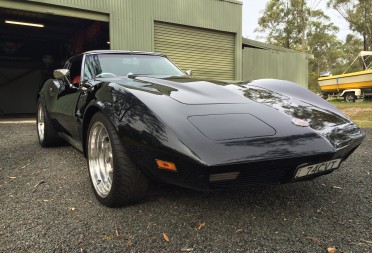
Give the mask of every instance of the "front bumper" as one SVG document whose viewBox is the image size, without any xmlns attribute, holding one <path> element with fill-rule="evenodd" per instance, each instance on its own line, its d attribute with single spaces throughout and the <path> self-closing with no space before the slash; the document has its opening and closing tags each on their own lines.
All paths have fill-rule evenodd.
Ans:
<svg viewBox="0 0 372 253">
<path fill-rule="evenodd" d="M 206 166 L 187 159 L 181 156 L 176 156 L 167 152 L 161 152 L 143 147 L 138 149 L 132 147 L 131 150 L 135 152 L 130 152 L 133 160 L 137 162 L 144 172 L 149 178 L 176 185 L 197 190 L 207 190 L 245 187 L 255 185 L 280 184 L 310 180 L 323 175 L 331 173 L 332 171 L 327 171 L 302 178 L 294 179 L 295 172 L 300 165 L 307 164 L 314 164 L 341 158 L 344 162 L 361 143 L 361 140 L 351 145 L 342 148 L 332 153 L 328 153 L 308 156 L 287 158 L 271 160 L 269 158 L 265 160 L 216 166 Z M 157 168 L 155 161 L 157 159 L 173 162 L 177 168 L 176 172 L 164 170 Z"/>
</svg>

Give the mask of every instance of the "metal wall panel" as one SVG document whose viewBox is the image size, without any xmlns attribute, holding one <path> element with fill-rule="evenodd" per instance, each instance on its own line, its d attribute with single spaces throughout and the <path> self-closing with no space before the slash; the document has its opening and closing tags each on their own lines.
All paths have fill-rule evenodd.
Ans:
<svg viewBox="0 0 372 253">
<path fill-rule="evenodd" d="M 58 15 L 60 16 L 75 17 L 86 19 L 109 22 L 109 15 L 107 11 L 105 12 L 100 11 L 100 12 L 85 9 L 83 10 L 75 8 L 71 8 L 62 6 L 58 6 L 49 4 L 29 3 L 22 2 L 20 1 L 0 0 L 0 7 L 4 8 L 8 8 L 27 11 L 43 13 Z"/>
<path fill-rule="evenodd" d="M 266 78 L 272 78 L 291 81 L 307 88 L 308 86 L 308 63 L 307 54 L 293 52 L 295 53 L 282 52 L 271 50 L 267 50 L 251 48 L 243 48 L 243 80 L 252 80 Z"/>
<path fill-rule="evenodd" d="M 226 80 L 234 80 L 235 76 L 235 34 L 213 30 L 196 28 L 191 26 L 184 26 L 161 22 L 155 22 L 155 51 L 160 52 L 165 54 L 180 67 L 184 71 L 192 69 L 194 77 L 199 77 Z"/>
<path fill-rule="evenodd" d="M 70 9 L 72 13 L 78 9 L 93 12 L 98 12 L 107 13 L 110 18 L 110 44 L 112 49 L 122 49 L 133 50 L 154 51 L 154 21 L 160 21 L 223 31 L 236 34 L 235 47 L 235 79 L 241 79 L 242 49 L 242 5 L 240 1 L 208 0 L 30 0 L 28 1 L 15 1 L 25 6 L 37 3 L 47 6 L 63 6 Z M 0 0 L 0 6 L 5 2 L 15 2 L 8 0 Z"/>
</svg>

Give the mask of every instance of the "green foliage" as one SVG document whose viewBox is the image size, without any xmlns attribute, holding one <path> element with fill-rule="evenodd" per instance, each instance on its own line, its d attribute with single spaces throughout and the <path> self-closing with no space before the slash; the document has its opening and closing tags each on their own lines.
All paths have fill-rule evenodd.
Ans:
<svg viewBox="0 0 372 253">
<path fill-rule="evenodd" d="M 301 43 L 301 32 L 305 29 L 305 25 L 308 20 L 310 9 L 306 7 L 306 2 L 302 0 L 291 0 L 287 1 L 283 0 L 270 0 L 267 5 L 263 16 L 259 18 L 258 22 L 259 26 L 255 31 L 266 34 L 266 38 L 268 43 L 285 47 L 286 48 L 300 47 Z"/>
<path fill-rule="evenodd" d="M 364 42 L 363 46 L 364 50 L 369 51 L 367 50 L 372 50 L 372 0 L 328 0 L 328 6 L 333 8 L 341 14 L 349 24 L 350 29 L 355 32 L 359 33 L 363 38 L 363 42 Z"/>
<path fill-rule="evenodd" d="M 259 26 L 255 31 L 260 33 L 265 36 L 267 43 L 281 46 L 314 55 L 314 59 L 309 59 L 309 89 L 315 92 L 319 92 L 319 88 L 317 80 L 321 71 L 330 71 L 334 74 L 342 74 L 363 48 L 363 41 L 353 35 L 348 35 L 345 42 L 340 41 L 336 35 L 340 29 L 332 23 L 327 15 L 321 9 L 311 9 L 305 0 L 270 0 L 258 22 Z M 371 5 L 372 0 L 329 0 L 329 6 L 348 6 L 352 2 L 359 2 L 360 5 L 353 4 L 355 10 L 347 12 L 354 19 L 363 12 L 368 4 Z M 368 29 L 358 22 L 365 19 L 359 19 L 354 25 L 350 25 L 355 31 L 372 29 L 371 22 Z M 361 62 L 357 62 L 347 72 L 362 70 Z M 371 12 L 369 12 L 369 19 L 371 19 Z M 360 2 L 363 2 L 362 6 Z"/>
<path fill-rule="evenodd" d="M 329 17 L 325 15 L 322 11 L 318 10 L 312 12 L 312 19 L 310 20 L 309 27 L 307 34 L 308 52 L 314 55 L 314 59 L 309 62 L 309 67 L 310 71 L 319 74 L 319 72 L 327 70 L 331 71 L 336 68 L 337 68 L 340 63 L 339 59 L 343 57 L 343 53 L 342 44 L 337 38 L 335 34 L 337 33 L 338 29 L 334 24 L 329 21 Z"/>
<path fill-rule="evenodd" d="M 359 56 L 357 60 L 353 64 L 353 62 L 363 48 L 363 41 L 355 35 L 349 34 L 346 38 L 346 40 L 342 47 L 343 53 L 344 53 L 342 57 L 343 61 L 344 64 L 340 67 L 334 69 L 333 72 L 335 74 L 341 74 L 345 72 L 346 69 L 348 73 L 349 72 L 352 72 L 359 71 L 363 70 L 363 65 L 362 60 Z M 347 67 L 350 66 L 350 68 Z"/>
<path fill-rule="evenodd" d="M 320 92 L 320 90 L 317 79 L 319 78 L 319 77 L 318 73 L 313 71 L 309 71 L 308 80 L 308 89 L 316 93 Z M 310 63 L 309 65 L 311 65 Z"/>
</svg>

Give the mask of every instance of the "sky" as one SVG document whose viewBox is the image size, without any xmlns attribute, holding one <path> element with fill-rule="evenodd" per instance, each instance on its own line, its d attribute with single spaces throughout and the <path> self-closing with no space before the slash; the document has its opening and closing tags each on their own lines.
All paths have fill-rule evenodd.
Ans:
<svg viewBox="0 0 372 253">
<path fill-rule="evenodd" d="M 242 35 L 250 39 L 257 40 L 264 42 L 264 40 L 257 38 L 258 33 L 254 33 L 254 29 L 258 27 L 257 23 L 260 16 L 262 16 L 264 10 L 266 5 L 269 0 L 242 0 L 243 4 L 243 17 L 242 21 L 243 23 L 243 28 Z M 307 0 L 309 6 L 317 6 L 317 9 L 322 9 L 331 19 L 334 24 L 339 27 L 340 31 L 337 35 L 340 40 L 344 41 L 348 33 L 350 33 L 347 22 L 333 9 L 327 9 L 326 4 L 327 0 Z"/>
</svg>

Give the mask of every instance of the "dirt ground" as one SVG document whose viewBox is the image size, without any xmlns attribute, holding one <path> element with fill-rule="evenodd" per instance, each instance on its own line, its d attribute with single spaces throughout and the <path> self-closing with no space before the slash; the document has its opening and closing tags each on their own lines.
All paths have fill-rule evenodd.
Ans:
<svg viewBox="0 0 372 253">
<path fill-rule="evenodd" d="M 341 111 L 348 116 L 351 117 L 359 115 L 361 113 L 371 113 L 372 115 L 372 108 L 361 108 L 356 107 L 352 108 L 342 109 Z"/>
</svg>

